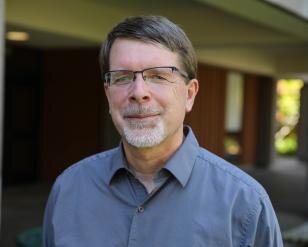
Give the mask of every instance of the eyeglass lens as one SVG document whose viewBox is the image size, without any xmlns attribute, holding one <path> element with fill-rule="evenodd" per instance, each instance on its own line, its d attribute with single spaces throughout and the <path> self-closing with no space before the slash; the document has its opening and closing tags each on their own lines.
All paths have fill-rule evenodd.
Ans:
<svg viewBox="0 0 308 247">
<path fill-rule="evenodd" d="M 128 84 L 132 82 L 136 79 L 136 74 L 141 73 L 144 80 L 148 82 L 156 84 L 160 84 L 174 82 L 174 77 L 173 70 L 175 70 L 171 67 L 162 67 L 158 68 L 151 68 L 140 71 L 135 72 L 126 70 L 112 71 L 111 71 L 106 74 L 110 85 L 119 85 Z"/>
</svg>

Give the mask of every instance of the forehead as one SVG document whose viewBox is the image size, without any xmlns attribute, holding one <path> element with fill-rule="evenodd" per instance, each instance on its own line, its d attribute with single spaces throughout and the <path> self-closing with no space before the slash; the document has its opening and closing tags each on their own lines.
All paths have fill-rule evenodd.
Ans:
<svg viewBox="0 0 308 247">
<path fill-rule="evenodd" d="M 147 42 L 134 39 L 117 38 L 111 47 L 109 59 L 110 70 L 121 69 L 141 70 L 145 68 L 161 66 L 179 66 L 179 55 L 176 53 L 171 51 L 159 43 Z"/>
</svg>

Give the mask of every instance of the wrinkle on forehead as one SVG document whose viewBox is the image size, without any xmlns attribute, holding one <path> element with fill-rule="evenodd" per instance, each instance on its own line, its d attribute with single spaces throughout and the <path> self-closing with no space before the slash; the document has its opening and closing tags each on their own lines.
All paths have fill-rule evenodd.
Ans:
<svg viewBox="0 0 308 247">
<path fill-rule="evenodd" d="M 182 64 L 180 60 L 180 55 L 172 51 L 163 45 L 159 43 L 153 42 L 147 42 L 134 39 L 119 38 L 116 39 L 111 48 L 109 56 L 109 69 L 112 70 L 122 69 L 137 70 L 141 70 L 147 68 L 161 66 L 175 66 L 180 68 L 178 69 L 182 69 Z M 160 57 L 168 57 L 169 61 L 165 61 Z"/>
</svg>

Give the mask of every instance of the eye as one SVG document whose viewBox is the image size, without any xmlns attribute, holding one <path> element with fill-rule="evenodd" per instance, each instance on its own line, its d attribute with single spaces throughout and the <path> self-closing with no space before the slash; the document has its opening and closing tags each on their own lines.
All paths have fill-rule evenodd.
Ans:
<svg viewBox="0 0 308 247">
<path fill-rule="evenodd" d="M 126 75 L 121 75 L 123 76 L 120 76 L 116 78 L 114 78 L 115 82 L 119 82 L 128 80 L 130 78 Z"/>
<path fill-rule="evenodd" d="M 165 83 L 170 81 L 170 75 L 169 77 L 168 73 L 161 73 L 157 71 L 153 71 L 150 73 L 148 73 L 145 75 L 146 79 L 147 80 L 153 83 Z"/>
<path fill-rule="evenodd" d="M 132 78 L 133 77 L 129 74 L 123 73 L 115 73 L 114 75 L 113 73 L 111 80 L 112 84 L 117 85 L 123 84 L 127 84 L 127 83 L 131 82 Z"/>
<path fill-rule="evenodd" d="M 159 74 L 154 74 L 152 75 L 151 75 L 150 79 L 165 80 L 167 80 L 166 76 Z"/>
</svg>

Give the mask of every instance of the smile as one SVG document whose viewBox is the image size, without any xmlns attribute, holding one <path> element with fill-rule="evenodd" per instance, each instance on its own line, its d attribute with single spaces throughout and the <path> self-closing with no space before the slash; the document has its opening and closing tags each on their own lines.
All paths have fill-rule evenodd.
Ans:
<svg viewBox="0 0 308 247">
<path fill-rule="evenodd" d="M 133 114 L 135 115 L 131 115 L 125 116 L 126 119 L 133 120 L 147 120 L 154 119 L 160 115 L 158 114 Z"/>
</svg>

